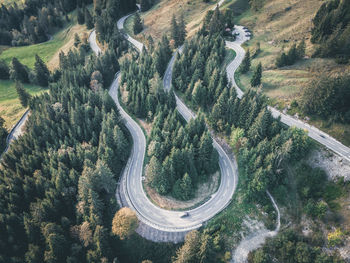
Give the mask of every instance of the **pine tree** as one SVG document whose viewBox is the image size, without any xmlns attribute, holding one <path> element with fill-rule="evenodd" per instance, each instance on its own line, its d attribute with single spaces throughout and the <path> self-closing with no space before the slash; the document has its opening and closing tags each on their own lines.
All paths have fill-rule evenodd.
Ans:
<svg viewBox="0 0 350 263">
<path fill-rule="evenodd" d="M 184 19 L 183 12 L 180 17 L 178 25 L 179 37 L 179 42 L 181 46 L 185 41 L 187 35 L 185 22 Z"/>
<path fill-rule="evenodd" d="M 31 98 L 30 94 L 25 90 L 23 86 L 20 82 L 16 82 L 16 86 L 15 86 L 21 105 L 25 108 L 27 107 Z"/>
<path fill-rule="evenodd" d="M 298 59 L 300 59 L 304 58 L 305 54 L 306 45 L 304 39 L 299 43 L 299 44 L 296 49 L 297 49 L 297 55 Z"/>
<path fill-rule="evenodd" d="M 158 159 L 154 156 L 153 156 L 150 161 L 148 165 L 147 164 L 146 172 L 146 176 L 149 183 L 153 186 L 157 184 L 157 172 L 158 174 L 161 170 L 161 164 Z"/>
<path fill-rule="evenodd" d="M 161 49 L 163 62 L 166 65 L 164 66 L 166 69 L 166 66 L 171 58 L 172 52 L 170 48 L 169 41 L 166 35 L 164 34 L 161 41 L 160 48 Z M 162 74 L 161 75 L 162 77 Z"/>
<path fill-rule="evenodd" d="M 211 18 L 209 25 L 209 33 L 211 34 L 215 34 L 223 32 L 224 27 L 222 19 L 222 16 L 220 11 L 218 7 L 214 10 L 214 12 Z"/>
<path fill-rule="evenodd" d="M 190 177 L 187 172 L 182 179 L 180 185 L 182 192 L 182 198 L 183 200 L 187 200 L 191 198 L 193 194 L 193 189 L 191 177 Z"/>
<path fill-rule="evenodd" d="M 101 42 L 105 39 L 106 35 L 106 29 L 105 24 L 103 20 L 100 16 L 97 16 L 96 20 L 96 24 L 95 26 L 96 30 L 97 40 Z"/>
<path fill-rule="evenodd" d="M 192 98 L 195 103 L 200 106 L 205 105 L 204 101 L 205 95 L 203 92 L 204 87 L 203 86 L 201 80 L 198 80 L 195 84 L 195 85 L 192 92 Z"/>
<path fill-rule="evenodd" d="M 286 65 L 293 65 L 298 58 L 298 56 L 297 49 L 295 44 L 294 43 L 288 52 L 287 56 L 288 60 L 287 59 L 288 64 Z"/>
<path fill-rule="evenodd" d="M 50 77 L 50 73 L 46 65 L 37 54 L 35 57 L 36 61 L 34 66 L 34 70 L 36 78 L 37 84 L 44 87 L 48 86 L 48 82 Z"/>
<path fill-rule="evenodd" d="M 198 259 L 198 253 L 200 245 L 200 234 L 197 230 L 193 230 L 186 235 L 184 245 L 177 250 L 175 259 L 174 259 L 173 263 L 180 263 L 195 262 L 199 262 Z"/>
<path fill-rule="evenodd" d="M 199 262 L 202 263 L 211 262 L 215 262 L 216 260 L 216 253 L 215 253 L 213 244 L 212 239 L 209 234 L 208 234 L 204 232 L 201 236 L 200 239 L 200 245 L 198 253 Z"/>
<path fill-rule="evenodd" d="M 78 9 L 77 14 L 77 18 L 78 24 L 82 25 L 83 23 L 84 25 L 85 19 L 84 13 L 79 7 Z"/>
<path fill-rule="evenodd" d="M 152 0 L 141 0 L 140 3 L 141 7 L 141 11 L 144 12 L 148 10 L 149 10 L 152 5 Z"/>
<path fill-rule="evenodd" d="M 175 47 L 178 47 L 180 44 L 179 34 L 179 30 L 178 25 L 174 14 L 171 21 L 171 37 L 174 41 L 175 43 Z"/>
<path fill-rule="evenodd" d="M 10 75 L 9 72 L 9 68 L 4 60 L 0 60 L 0 79 L 5 79 L 3 80 L 9 79 Z"/>
<path fill-rule="evenodd" d="M 171 110 L 176 108 L 176 99 L 175 94 L 172 86 L 171 88 L 168 95 L 168 108 L 171 109 Z"/>
<path fill-rule="evenodd" d="M 276 62 L 276 66 L 278 67 L 282 67 L 288 64 L 288 59 L 287 55 L 283 52 L 282 53 L 278 58 L 277 56 Z"/>
<path fill-rule="evenodd" d="M 247 73 L 250 69 L 251 64 L 250 53 L 249 49 L 248 49 L 243 60 L 240 68 L 240 72 L 243 74 Z"/>
<path fill-rule="evenodd" d="M 96 16 L 100 16 L 101 15 L 101 11 L 103 7 L 102 6 L 102 0 L 93 0 L 94 7 L 94 11 Z"/>
<path fill-rule="evenodd" d="M 74 39 L 74 46 L 77 47 L 78 47 L 81 41 L 78 34 L 76 33 L 75 32 Z"/>
<path fill-rule="evenodd" d="M 15 56 L 12 60 L 12 64 L 11 77 L 12 79 L 20 81 L 24 83 L 29 83 L 28 71 L 24 65 L 20 63 L 16 57 Z"/>
<path fill-rule="evenodd" d="M 134 20 L 133 31 L 135 35 L 141 32 L 142 32 L 143 28 L 143 26 L 141 18 L 138 12 L 137 12 L 134 18 Z"/>
<path fill-rule="evenodd" d="M 262 65 L 263 64 L 259 63 L 255 70 L 253 75 L 251 79 L 251 85 L 252 87 L 256 87 L 260 85 L 261 84 L 262 72 Z"/>
<path fill-rule="evenodd" d="M 0 115 L 0 151 L 2 152 L 4 150 L 6 143 L 6 138 L 8 134 L 7 129 L 4 127 L 5 121 Z"/>
<path fill-rule="evenodd" d="M 212 172 L 216 167 L 212 159 L 213 150 L 212 139 L 209 133 L 207 132 L 202 135 L 200 142 L 199 151 L 199 158 L 200 164 L 199 162 L 199 167 L 202 167 L 204 174 L 207 174 Z"/>
<path fill-rule="evenodd" d="M 88 29 L 92 29 L 94 26 L 93 19 L 88 9 L 86 7 L 85 9 L 84 18 L 87 28 Z"/>
</svg>

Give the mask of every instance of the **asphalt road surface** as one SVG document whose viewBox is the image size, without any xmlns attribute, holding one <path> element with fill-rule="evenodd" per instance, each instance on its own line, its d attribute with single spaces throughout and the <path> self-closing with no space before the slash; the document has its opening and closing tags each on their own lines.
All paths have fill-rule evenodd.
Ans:
<svg viewBox="0 0 350 263">
<path fill-rule="evenodd" d="M 90 46 L 93 51 L 96 55 L 99 55 L 101 52 L 101 50 L 97 43 L 96 38 L 96 31 L 94 30 L 90 33 L 89 38 L 89 40 Z"/>
<path fill-rule="evenodd" d="M 27 110 L 22 116 L 21 118 L 12 129 L 8 135 L 6 139 L 6 147 L 4 151 L 0 156 L 0 160 L 2 156 L 2 155 L 7 152 L 12 141 L 17 139 L 20 135 L 22 135 L 23 130 L 22 130 L 28 118 L 29 110 Z"/>
<path fill-rule="evenodd" d="M 344 158 L 350 161 L 350 148 L 344 145 L 332 137 L 313 126 L 306 123 L 289 115 L 283 113 L 274 108 L 270 107 L 269 108 L 275 118 L 281 116 L 281 121 L 285 124 L 289 126 L 294 126 L 298 128 L 302 129 L 308 132 L 308 136 Z M 238 86 L 235 81 L 234 76 L 235 73 L 242 61 L 245 55 L 245 52 L 241 45 L 250 38 L 245 37 L 245 33 L 242 26 L 236 26 L 235 28 L 239 35 L 235 42 L 226 41 L 226 47 L 233 49 L 236 53 L 235 59 L 229 64 L 227 68 L 227 72 L 228 78 L 236 89 L 239 98 L 243 97 L 243 92 Z"/>
<path fill-rule="evenodd" d="M 162 209 L 153 204 L 147 197 L 142 185 L 142 174 L 143 162 L 145 154 L 146 141 L 143 132 L 136 122 L 127 114 L 121 106 L 118 99 L 119 75 L 118 73 L 110 89 L 109 93 L 114 100 L 121 114 L 125 121 L 126 126 L 130 132 L 133 139 L 133 144 L 132 153 L 125 168 L 120 184 L 121 191 L 124 195 L 129 207 L 133 208 L 142 222 L 156 229 L 169 232 L 182 232 L 197 229 L 219 212 L 223 210 L 230 202 L 237 185 L 237 166 L 230 159 L 221 147 L 215 140 L 213 143 L 219 154 L 219 163 L 221 171 L 221 183 L 217 192 L 204 204 L 192 210 L 188 210 L 189 216 L 181 219 L 181 215 L 185 212 L 171 211 Z M 187 121 L 196 116 L 177 98 L 178 111 L 183 115 Z M 126 35 L 127 40 L 131 42 L 138 50 L 142 51 L 143 47 L 142 43 Z M 129 14 L 119 20 L 117 24 L 119 29 L 123 30 L 123 25 Z M 97 44 L 92 44 L 91 47 L 97 55 L 99 51 Z M 96 43 L 96 39 L 93 34 L 88 40 Z M 172 63 L 170 63 L 166 72 L 172 72 Z M 171 87 L 167 86 L 164 88 L 168 89 Z"/>
<path fill-rule="evenodd" d="M 214 139 L 214 146 L 217 150 L 219 154 L 219 161 L 221 172 L 221 183 L 217 192 L 204 204 L 194 209 L 187 211 L 190 215 L 185 218 L 181 218 L 182 212 L 170 211 L 157 207 L 147 198 L 142 185 L 142 170 L 146 144 L 144 135 L 141 129 L 138 125 L 123 109 L 119 103 L 118 98 L 119 75 L 117 76 L 110 89 L 110 94 L 115 101 L 133 138 L 133 146 L 132 153 L 123 174 L 120 186 L 122 188 L 129 207 L 133 208 L 142 222 L 156 229 L 171 232 L 177 232 L 186 231 L 198 228 L 207 221 L 227 206 L 231 200 L 237 185 L 237 169 L 236 164 L 231 161 L 227 155 Z M 234 49 L 236 53 L 235 59 L 228 65 L 227 69 L 228 77 L 238 91 L 238 96 L 242 97 L 243 93 L 236 84 L 234 80 L 234 74 L 242 61 L 245 54 L 244 50 L 240 45 L 250 38 L 245 37 L 243 27 L 237 26 L 237 30 L 240 34 L 235 42 L 226 42 L 227 47 Z M 188 121 L 196 115 L 176 96 L 177 108 L 183 117 Z M 164 85 L 165 89 L 169 90 L 171 86 L 172 68 L 175 59 L 174 55 L 169 64 L 164 77 Z M 143 44 L 125 34 L 126 39 L 136 47 L 141 52 L 143 48 Z M 117 24 L 119 29 L 123 30 L 125 21 L 131 14 L 120 19 Z M 90 45 L 97 55 L 99 51 L 97 44 Z M 89 40 L 96 43 L 96 37 L 91 36 Z M 282 121 L 288 125 L 288 121 L 282 118 Z M 272 109 L 274 117 L 278 114 Z M 288 120 L 293 118 L 286 116 Z M 308 128 L 305 124 L 301 124 Z"/>
<path fill-rule="evenodd" d="M 124 36 L 132 45 L 136 47 L 139 52 L 142 52 L 142 50 L 144 46 L 142 43 L 133 38 L 127 34 L 125 32 Z M 124 30 L 124 24 L 126 20 L 129 16 L 133 15 L 135 13 L 132 13 L 125 16 L 118 20 L 117 25 L 118 29 L 122 31 Z"/>
</svg>

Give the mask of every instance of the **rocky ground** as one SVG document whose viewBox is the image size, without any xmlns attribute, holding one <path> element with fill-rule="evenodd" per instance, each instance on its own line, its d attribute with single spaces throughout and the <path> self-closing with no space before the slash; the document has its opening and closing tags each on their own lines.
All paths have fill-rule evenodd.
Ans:
<svg viewBox="0 0 350 263">
<path fill-rule="evenodd" d="M 350 162 L 344 159 L 338 155 L 326 149 L 322 149 L 318 150 L 314 150 L 311 154 L 308 161 L 312 167 L 319 167 L 326 171 L 327 175 L 330 180 L 336 180 L 342 177 L 344 178 L 344 181 L 350 181 Z"/>
</svg>

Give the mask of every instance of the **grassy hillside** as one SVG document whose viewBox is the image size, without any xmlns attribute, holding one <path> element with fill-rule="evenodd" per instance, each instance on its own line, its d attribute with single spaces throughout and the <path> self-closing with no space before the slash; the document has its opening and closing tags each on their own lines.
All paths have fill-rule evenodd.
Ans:
<svg viewBox="0 0 350 263">
<path fill-rule="evenodd" d="M 300 95 L 301 90 L 313 77 L 325 72 L 333 74 L 346 72 L 350 72 L 350 65 L 337 65 L 333 59 L 310 58 L 314 51 L 314 47 L 310 42 L 313 17 L 323 2 L 319 0 L 311 0 L 307 1 L 297 0 L 286 1 L 282 0 L 269 0 L 260 12 L 252 12 L 247 5 L 244 8 L 244 1 L 240 0 L 234 0 L 223 5 L 227 8 L 231 8 L 234 12 L 238 5 L 243 12 L 238 12 L 236 23 L 247 26 L 253 33 L 253 38 L 245 44 L 245 48 L 255 49 L 257 43 L 260 43 L 261 51 L 252 61 L 253 68 L 261 61 L 263 68 L 262 90 L 270 99 L 270 104 L 277 106 L 282 109 L 290 105 L 293 100 L 297 100 Z M 306 42 L 306 58 L 291 66 L 279 68 L 275 66 L 276 59 L 280 54 L 282 50 L 288 50 L 292 44 L 300 42 L 303 38 Z M 333 124 L 311 117 L 310 123 L 320 128 L 340 140 L 345 144 L 350 145 L 350 125 L 337 124 Z M 248 74 L 239 76 L 239 82 L 245 88 L 250 87 L 250 79 L 253 73 L 249 72 Z M 289 113 L 294 114 L 299 110 L 293 108 Z"/>
<path fill-rule="evenodd" d="M 24 2 L 24 0 L 0 0 L 0 5 L 3 4 L 6 6 L 10 6 L 14 3 L 16 2 L 18 6 L 19 4 L 19 6 L 22 5 Z"/>
<path fill-rule="evenodd" d="M 151 35 L 155 41 L 160 40 L 163 33 L 170 33 L 170 24 L 173 14 L 178 18 L 183 13 L 187 27 L 188 36 L 192 36 L 198 28 L 207 11 L 211 9 L 218 1 L 212 0 L 207 3 L 204 3 L 203 0 L 184 0 L 180 1 L 176 0 L 160 0 L 155 6 L 148 11 L 141 14 L 141 18 L 143 19 L 145 28 L 143 32 L 136 37 L 141 40 L 141 41 L 145 39 L 145 36 Z M 128 33 L 132 33 L 132 24 L 133 16 L 126 21 L 126 29 Z"/>
<path fill-rule="evenodd" d="M 21 62 L 31 68 L 34 68 L 35 58 L 35 54 L 38 54 L 47 64 L 50 70 L 51 70 L 58 66 L 58 55 L 61 49 L 66 52 L 74 46 L 74 34 L 77 33 L 81 37 L 88 32 L 85 25 L 78 25 L 76 19 L 76 12 L 72 12 L 69 16 L 71 21 L 62 29 L 53 35 L 53 40 L 43 43 L 28 46 L 18 47 L 10 47 L 0 46 L 0 59 L 4 59 L 9 65 L 13 57 L 17 57 Z M 15 88 L 15 83 L 12 81 L 6 81 L 0 80 L 0 116 L 5 119 L 5 127 L 10 130 L 14 124 L 15 124 L 25 111 L 25 109 L 20 105 Z M 36 95 L 46 90 L 34 85 L 24 85 L 24 88 L 32 95 Z"/>
<path fill-rule="evenodd" d="M 9 65 L 13 57 L 17 57 L 21 62 L 31 68 L 33 68 L 35 61 L 35 54 L 37 54 L 47 63 L 49 68 L 51 69 L 55 68 L 58 64 L 58 54 L 61 49 L 66 52 L 73 47 L 74 41 L 74 34 L 78 33 L 80 37 L 84 34 L 88 32 L 85 25 L 81 25 L 77 24 L 76 19 L 76 12 L 73 12 L 70 16 L 71 22 L 69 23 L 62 29 L 53 35 L 53 40 L 43 43 L 28 46 L 16 47 L 8 47 L 10 48 L 2 47 L 0 51 L 3 50 L 0 55 L 0 59 L 4 59 Z"/>
<path fill-rule="evenodd" d="M 15 88 L 15 82 L 11 81 L 0 80 L 0 116 L 5 119 L 5 126 L 9 131 L 13 126 L 19 119 L 22 116 L 26 109 L 22 107 L 19 101 Z M 32 85 L 24 84 L 24 88 L 32 95 L 38 95 L 46 90 L 38 86 Z"/>
</svg>

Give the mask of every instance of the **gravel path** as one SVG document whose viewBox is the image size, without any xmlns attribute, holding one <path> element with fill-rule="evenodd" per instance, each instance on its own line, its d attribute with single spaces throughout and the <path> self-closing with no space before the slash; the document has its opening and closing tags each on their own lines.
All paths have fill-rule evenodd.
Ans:
<svg viewBox="0 0 350 263">
<path fill-rule="evenodd" d="M 265 242 L 266 238 L 275 236 L 278 232 L 280 229 L 280 212 L 278 207 L 276 203 L 271 194 L 267 190 L 267 194 L 271 200 L 276 211 L 277 215 L 277 224 L 275 230 L 271 231 L 267 230 L 265 227 L 261 228 L 255 232 L 252 233 L 244 238 L 240 243 L 236 249 L 233 254 L 233 259 L 232 257 L 231 263 L 243 263 L 247 262 L 247 259 L 249 252 L 254 250 L 258 248 Z"/>
</svg>

